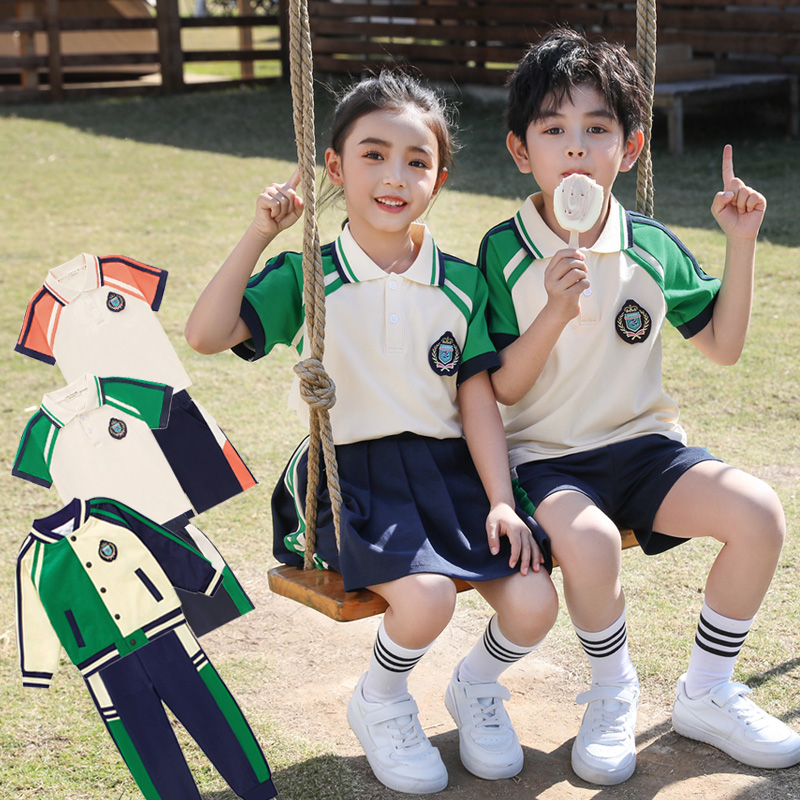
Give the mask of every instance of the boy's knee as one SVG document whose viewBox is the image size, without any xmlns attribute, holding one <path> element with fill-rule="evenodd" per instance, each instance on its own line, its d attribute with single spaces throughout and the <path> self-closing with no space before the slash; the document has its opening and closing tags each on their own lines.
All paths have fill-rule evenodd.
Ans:
<svg viewBox="0 0 800 800">
<path fill-rule="evenodd" d="M 608 524 L 599 524 L 588 527 L 575 528 L 566 535 L 559 537 L 558 543 L 554 545 L 554 553 L 564 574 L 584 580 L 590 577 L 592 583 L 605 580 L 614 580 L 618 577 L 621 566 L 621 543 L 619 531 L 609 519 Z"/>
</svg>

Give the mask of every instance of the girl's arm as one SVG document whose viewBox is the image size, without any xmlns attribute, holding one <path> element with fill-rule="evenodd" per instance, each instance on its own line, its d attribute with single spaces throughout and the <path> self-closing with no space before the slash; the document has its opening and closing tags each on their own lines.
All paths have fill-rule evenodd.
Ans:
<svg viewBox="0 0 800 800">
<path fill-rule="evenodd" d="M 729 365 L 737 362 L 743 350 L 749 323 L 752 304 L 756 241 L 766 208 L 765 197 L 745 184 L 734 175 L 731 145 L 726 145 L 723 152 L 722 170 L 724 189 L 715 196 L 711 210 L 727 238 L 725 266 L 721 286 L 710 323 L 690 340 L 707 357 L 718 364 Z"/>
<path fill-rule="evenodd" d="M 585 255 L 578 250 L 566 249 L 555 254 L 545 270 L 545 287 L 548 294 L 548 302 L 531 324 L 517 339 L 499 353 L 501 367 L 491 375 L 491 384 L 497 401 L 505 405 L 513 405 L 523 398 L 537 381 L 560 335 L 568 323 L 580 313 L 579 300 L 581 294 L 589 285 L 585 265 Z"/>
<path fill-rule="evenodd" d="M 511 483 L 505 434 L 488 374 L 485 370 L 469 378 L 460 385 L 458 395 L 465 439 L 491 506 L 486 525 L 490 551 L 496 555 L 500 550 L 499 536 L 508 536 L 511 546 L 510 567 L 519 563 L 521 573 L 527 574 L 530 564 L 536 572 L 544 560 L 527 525 L 517 516 Z"/>
<path fill-rule="evenodd" d="M 303 203 L 295 191 L 300 179 L 299 169 L 285 184 L 272 184 L 258 197 L 254 219 L 220 269 L 202 293 L 191 312 L 185 327 L 185 336 L 190 346 L 200 353 L 209 354 L 221 352 L 249 338 L 251 333 L 240 316 L 241 304 L 247 283 L 263 251 L 276 236 L 299 219 L 302 214 Z"/>
</svg>

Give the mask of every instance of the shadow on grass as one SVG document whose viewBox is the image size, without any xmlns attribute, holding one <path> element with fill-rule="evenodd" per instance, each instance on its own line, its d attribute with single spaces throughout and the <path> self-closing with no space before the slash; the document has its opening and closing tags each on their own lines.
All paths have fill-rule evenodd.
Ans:
<svg viewBox="0 0 800 800">
<path fill-rule="evenodd" d="M 795 177 L 800 166 L 796 143 L 785 136 L 785 111 L 781 106 L 759 103 L 750 109 L 732 108 L 693 111 L 685 117 L 686 155 L 673 158 L 666 153 L 666 119 L 657 109 L 653 132 L 653 157 L 656 193 L 656 217 L 668 225 L 717 229 L 709 211 L 714 192 L 720 187 L 722 145 L 732 142 L 737 175 L 766 194 L 770 205 L 761 236 L 779 244 L 796 245 L 800 242 L 800 229 L 796 224 L 798 205 Z M 290 88 L 277 84 L 264 88 L 116 100 L 100 100 L 0 107 L 0 119 L 22 118 L 69 126 L 89 134 L 248 158 L 267 157 L 290 161 L 296 160 Z M 461 146 L 448 186 L 448 190 L 522 199 L 536 189 L 529 175 L 519 175 L 506 152 L 502 92 L 487 101 L 470 94 L 454 95 Z M 320 80 L 315 94 L 319 161 L 325 146 L 335 98 L 329 86 Z M 635 205 L 635 170 L 619 178 L 614 191 L 628 208 Z"/>
</svg>

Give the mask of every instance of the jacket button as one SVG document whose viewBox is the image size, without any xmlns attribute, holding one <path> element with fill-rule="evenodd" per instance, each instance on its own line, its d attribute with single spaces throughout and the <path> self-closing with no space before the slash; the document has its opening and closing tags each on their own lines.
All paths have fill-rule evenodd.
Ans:
<svg viewBox="0 0 800 800">
<path fill-rule="evenodd" d="M 86 566 L 87 568 L 91 568 L 92 567 L 92 563 L 90 562 L 86 562 Z"/>
<path fill-rule="evenodd" d="M 120 615 L 115 613 L 114 618 L 118 620 L 120 619 Z"/>
<path fill-rule="evenodd" d="M 105 587 L 101 587 L 100 590 L 101 593 L 106 593 L 106 591 L 107 591 Z"/>
</svg>

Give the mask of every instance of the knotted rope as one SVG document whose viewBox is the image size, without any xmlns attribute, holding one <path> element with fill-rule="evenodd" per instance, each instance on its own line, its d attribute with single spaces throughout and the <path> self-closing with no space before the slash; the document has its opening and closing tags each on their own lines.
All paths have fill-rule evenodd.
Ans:
<svg viewBox="0 0 800 800">
<path fill-rule="evenodd" d="M 316 160 L 313 67 L 307 0 L 291 0 L 289 11 L 290 53 L 290 75 L 294 126 L 301 177 L 301 194 L 304 199 L 303 278 L 308 357 L 293 368 L 300 380 L 300 394 L 309 405 L 308 481 L 306 499 L 306 522 L 304 568 L 313 570 L 316 545 L 317 511 L 317 495 L 320 473 L 320 446 L 323 454 L 333 514 L 337 548 L 339 544 L 341 497 L 336 457 L 328 411 L 335 404 L 335 386 L 323 367 L 325 323 L 325 287 L 315 206 L 315 176 Z"/>
<path fill-rule="evenodd" d="M 652 129 L 652 113 L 656 66 L 657 13 L 655 0 L 637 0 L 636 11 L 636 44 L 637 60 L 644 79 L 647 95 L 647 102 L 650 112 L 646 119 L 644 129 L 644 146 L 638 162 L 636 207 L 638 211 L 652 217 L 654 213 L 654 189 L 650 142 Z"/>
</svg>

